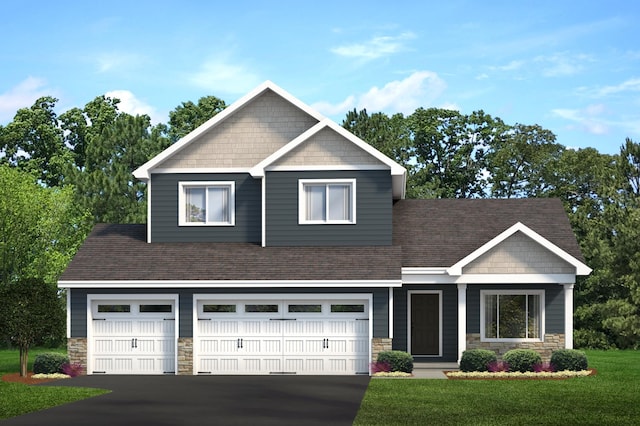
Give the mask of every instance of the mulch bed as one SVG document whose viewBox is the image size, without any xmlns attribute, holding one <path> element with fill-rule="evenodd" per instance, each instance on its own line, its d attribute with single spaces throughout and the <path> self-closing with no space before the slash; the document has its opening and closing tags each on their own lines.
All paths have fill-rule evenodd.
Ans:
<svg viewBox="0 0 640 426">
<path fill-rule="evenodd" d="M 448 380 L 565 380 L 570 379 L 575 377 L 456 377 L 452 377 L 447 375 Z M 589 373 L 588 377 L 589 376 L 593 376 L 597 374 L 597 369 L 588 369 Z M 445 371 L 445 376 L 447 372 L 449 371 Z M 578 376 L 581 377 L 587 377 L 585 376 Z"/>
<path fill-rule="evenodd" d="M 62 379 L 36 379 L 32 378 L 34 372 L 28 372 L 27 376 L 21 377 L 19 373 L 14 373 L 6 374 L 1 377 L 2 381 L 16 383 L 20 383 L 28 385 L 44 383 L 53 381 Z"/>
</svg>

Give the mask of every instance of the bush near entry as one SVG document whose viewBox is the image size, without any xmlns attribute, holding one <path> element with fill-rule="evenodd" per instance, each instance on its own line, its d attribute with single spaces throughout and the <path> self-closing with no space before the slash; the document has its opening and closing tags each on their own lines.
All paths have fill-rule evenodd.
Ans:
<svg viewBox="0 0 640 426">
<path fill-rule="evenodd" d="M 392 372 L 398 371 L 407 373 L 411 373 L 413 369 L 413 357 L 406 352 L 400 351 L 383 351 L 378 354 L 377 361 L 379 363 L 385 363 L 389 364 Z"/>
<path fill-rule="evenodd" d="M 539 353 L 530 349 L 514 349 L 504 353 L 503 360 L 508 363 L 511 371 L 516 371 L 523 372 L 534 371 L 534 366 L 538 364 L 542 364 L 542 359 Z"/>
<path fill-rule="evenodd" d="M 63 354 L 48 352 L 36 356 L 33 367 L 34 374 L 48 374 L 63 373 L 63 365 L 69 363 L 69 358 Z"/>
<path fill-rule="evenodd" d="M 577 371 L 586 370 L 588 366 L 588 362 L 586 354 L 582 351 L 570 349 L 561 349 L 553 352 L 551 357 L 550 362 L 556 369 L 558 371 L 563 371 L 567 370 L 572 371 Z"/>
<path fill-rule="evenodd" d="M 483 349 L 470 349 L 463 352 L 460 362 L 460 368 L 462 372 L 484 371 L 488 371 L 488 364 L 497 362 L 497 357 L 494 351 Z"/>
</svg>

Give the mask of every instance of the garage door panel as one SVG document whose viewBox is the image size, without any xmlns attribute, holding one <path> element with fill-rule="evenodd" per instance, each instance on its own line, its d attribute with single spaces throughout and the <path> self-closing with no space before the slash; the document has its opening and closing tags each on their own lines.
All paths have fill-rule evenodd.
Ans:
<svg viewBox="0 0 640 426">
<path fill-rule="evenodd" d="M 211 374 L 267 374 L 282 373 L 311 374 L 351 374 L 368 372 L 369 341 L 368 310 L 362 311 L 368 302 L 360 300 L 350 300 L 345 303 L 322 300 L 282 301 L 252 299 L 247 300 L 225 298 L 221 300 L 205 300 L 198 303 L 199 320 L 197 325 L 198 335 L 194 336 L 200 343 L 196 345 L 195 361 L 199 371 Z M 237 338 L 237 348 L 217 346 L 208 342 L 223 339 L 222 324 L 230 322 L 237 324 L 237 333 L 229 333 Z M 202 306 L 233 306 L 225 311 L 220 309 L 204 311 Z M 356 305 L 360 311 L 349 311 Z M 261 309 L 267 307 L 271 310 Z"/>
</svg>

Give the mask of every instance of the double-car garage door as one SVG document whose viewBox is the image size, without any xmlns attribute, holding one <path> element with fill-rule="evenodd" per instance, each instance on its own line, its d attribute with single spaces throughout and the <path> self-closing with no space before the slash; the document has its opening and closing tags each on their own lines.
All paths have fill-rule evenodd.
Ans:
<svg viewBox="0 0 640 426">
<path fill-rule="evenodd" d="M 251 295 L 194 295 L 193 300 L 193 374 L 368 374 L 370 323 L 369 299 L 332 295 L 319 299 L 307 297 Z M 89 339 L 89 374 L 175 374 L 177 366 L 176 299 L 131 299 L 117 300 L 99 299 L 92 302 Z"/>
</svg>

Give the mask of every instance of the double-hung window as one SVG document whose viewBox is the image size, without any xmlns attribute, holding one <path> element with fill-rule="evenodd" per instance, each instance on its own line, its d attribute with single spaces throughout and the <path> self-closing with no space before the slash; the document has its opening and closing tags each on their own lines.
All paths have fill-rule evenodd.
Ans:
<svg viewBox="0 0 640 426">
<path fill-rule="evenodd" d="M 355 179 L 324 180 L 306 179 L 299 180 L 299 224 L 355 224 L 356 220 L 356 184 Z"/>
<path fill-rule="evenodd" d="M 179 182 L 179 226 L 233 226 L 235 222 L 235 182 Z"/>
<path fill-rule="evenodd" d="M 544 337 L 544 290 L 506 290 L 502 291 L 484 290 L 481 294 L 481 341 L 522 341 L 527 340 L 542 341 Z"/>
</svg>

